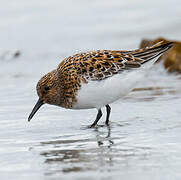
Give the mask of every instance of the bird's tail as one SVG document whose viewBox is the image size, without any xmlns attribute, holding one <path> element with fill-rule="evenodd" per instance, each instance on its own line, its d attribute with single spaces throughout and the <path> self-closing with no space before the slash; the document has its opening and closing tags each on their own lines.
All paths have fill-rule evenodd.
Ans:
<svg viewBox="0 0 181 180">
<path fill-rule="evenodd" d="M 166 43 L 165 44 L 162 40 L 161 42 L 157 43 L 154 45 L 150 47 L 148 47 L 141 49 L 129 52 L 131 54 L 136 58 L 140 59 L 140 63 L 143 64 L 147 63 L 147 62 L 152 60 L 155 59 L 155 62 L 158 58 L 158 57 L 162 55 L 162 54 L 173 46 L 173 43 L 172 42 Z"/>
</svg>

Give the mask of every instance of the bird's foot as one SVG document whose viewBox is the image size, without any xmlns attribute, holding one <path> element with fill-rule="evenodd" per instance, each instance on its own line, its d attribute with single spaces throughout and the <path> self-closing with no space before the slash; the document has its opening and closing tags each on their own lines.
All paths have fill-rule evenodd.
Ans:
<svg viewBox="0 0 181 180">
<path fill-rule="evenodd" d="M 109 121 L 107 121 L 105 122 L 106 126 L 110 127 L 108 126 L 110 126 Z"/>
<path fill-rule="evenodd" d="M 87 127 L 90 128 L 95 128 L 106 127 L 110 127 L 108 123 L 108 126 L 107 124 L 97 125 L 99 124 L 93 125 L 93 124 Z"/>
<path fill-rule="evenodd" d="M 94 124 L 89 125 L 88 128 L 95 128 L 96 124 L 92 123 Z"/>
</svg>

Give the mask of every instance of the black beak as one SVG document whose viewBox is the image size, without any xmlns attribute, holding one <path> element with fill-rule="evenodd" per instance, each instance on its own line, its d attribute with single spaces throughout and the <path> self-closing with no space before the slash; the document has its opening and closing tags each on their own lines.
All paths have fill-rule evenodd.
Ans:
<svg viewBox="0 0 181 180">
<path fill-rule="evenodd" d="M 43 104 L 44 104 L 42 100 L 41 101 L 40 97 L 33 109 L 31 113 L 28 118 L 28 121 L 30 121 L 34 115 Z"/>
</svg>

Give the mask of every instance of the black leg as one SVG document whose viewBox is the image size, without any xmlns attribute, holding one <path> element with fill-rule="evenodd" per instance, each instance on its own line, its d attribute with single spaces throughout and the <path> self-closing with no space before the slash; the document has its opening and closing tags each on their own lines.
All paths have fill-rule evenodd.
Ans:
<svg viewBox="0 0 181 180">
<path fill-rule="evenodd" d="M 109 126 L 109 120 L 111 109 L 111 108 L 107 103 L 106 108 L 107 113 L 106 120 L 105 124 L 108 126 Z"/>
<path fill-rule="evenodd" d="M 102 112 L 100 108 L 98 111 L 98 113 L 96 119 L 92 125 L 91 124 L 90 128 L 95 127 L 95 126 L 102 116 Z"/>
</svg>

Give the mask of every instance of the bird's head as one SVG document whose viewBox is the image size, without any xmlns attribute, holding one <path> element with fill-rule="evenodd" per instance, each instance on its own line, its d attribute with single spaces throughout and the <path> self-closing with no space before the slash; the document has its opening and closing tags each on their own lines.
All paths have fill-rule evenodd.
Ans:
<svg viewBox="0 0 181 180">
<path fill-rule="evenodd" d="M 34 115 L 43 104 L 50 104 L 54 105 L 61 106 L 63 95 L 61 85 L 61 83 L 58 77 L 57 71 L 56 70 L 52 70 L 54 71 L 48 73 L 40 79 L 38 83 L 37 82 L 37 87 L 36 87 L 39 98 L 30 115 L 29 116 L 28 121 L 30 121 Z"/>
</svg>

